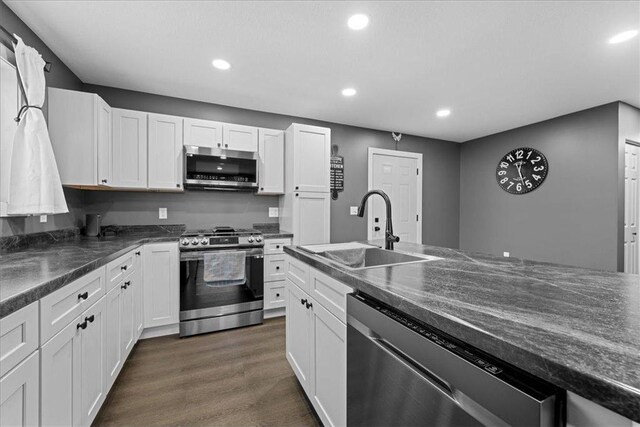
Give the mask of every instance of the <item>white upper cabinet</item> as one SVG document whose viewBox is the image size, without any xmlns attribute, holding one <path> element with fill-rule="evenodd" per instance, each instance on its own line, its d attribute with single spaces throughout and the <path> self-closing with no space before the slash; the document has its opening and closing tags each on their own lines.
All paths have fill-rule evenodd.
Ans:
<svg viewBox="0 0 640 427">
<path fill-rule="evenodd" d="M 150 113 L 148 117 L 148 188 L 155 189 L 182 190 L 183 128 L 183 118 L 171 116 Z"/>
<path fill-rule="evenodd" d="M 219 122 L 188 118 L 184 118 L 184 145 L 189 145 L 201 147 L 222 148 L 223 134 L 223 124 Z"/>
<path fill-rule="evenodd" d="M 112 110 L 107 103 L 96 94 L 53 88 L 49 88 L 48 95 L 48 122 L 49 132 L 62 184 L 72 186 L 113 186 L 111 171 L 112 155 Z"/>
<path fill-rule="evenodd" d="M 330 178 L 329 180 L 330 168 L 331 129 L 293 123 L 287 130 L 285 136 L 285 162 L 288 172 L 286 176 L 286 191 L 314 192 L 329 193 Z"/>
<path fill-rule="evenodd" d="M 254 127 L 223 123 L 223 148 L 237 151 L 258 152 L 258 129 Z"/>
<path fill-rule="evenodd" d="M 113 117 L 113 150 L 113 186 L 124 188 L 147 188 L 147 113 L 116 108 L 112 109 Z"/>
<path fill-rule="evenodd" d="M 258 151 L 259 155 L 258 182 L 259 185 L 258 194 L 284 194 L 284 132 L 280 130 L 265 129 L 261 128 L 258 131 Z"/>
<path fill-rule="evenodd" d="M 329 193 L 309 193 L 295 192 L 292 197 L 287 197 L 287 199 L 292 199 L 292 227 L 291 231 L 294 233 L 293 244 L 299 245 L 306 244 L 306 245 L 328 243 L 330 239 L 330 197 Z"/>
</svg>

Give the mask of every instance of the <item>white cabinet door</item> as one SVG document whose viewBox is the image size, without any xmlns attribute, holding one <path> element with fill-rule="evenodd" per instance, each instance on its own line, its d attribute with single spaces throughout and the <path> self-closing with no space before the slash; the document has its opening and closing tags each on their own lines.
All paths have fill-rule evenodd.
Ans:
<svg viewBox="0 0 640 427">
<path fill-rule="evenodd" d="M 284 131 L 265 129 L 260 128 L 258 132 L 258 147 L 259 159 L 258 180 L 259 188 L 257 194 L 284 194 Z"/>
<path fill-rule="evenodd" d="M 134 272 L 132 275 L 133 290 L 134 306 L 134 325 L 135 341 L 137 341 L 142 333 L 144 326 L 144 316 L 143 293 L 144 289 L 143 280 L 143 248 L 141 247 L 134 252 Z"/>
<path fill-rule="evenodd" d="M 112 159 L 113 163 L 113 186 L 123 188 L 147 188 L 147 113 L 137 111 L 118 109 L 112 109 L 113 135 Z"/>
<path fill-rule="evenodd" d="M 86 323 L 86 329 L 81 328 L 80 351 L 80 361 L 81 373 L 79 393 L 80 418 L 77 424 L 84 426 L 90 426 L 98 412 L 106 396 L 106 358 L 105 333 L 106 329 L 105 314 L 105 298 L 103 298 L 88 310 L 80 317 L 80 324 Z"/>
<path fill-rule="evenodd" d="M 0 426 L 21 426 L 38 426 L 40 405 L 39 400 L 39 383 L 40 379 L 39 362 L 39 352 L 35 351 L 17 366 L 0 379 Z"/>
<path fill-rule="evenodd" d="M 293 198 L 293 211 L 292 215 L 293 221 L 293 243 L 297 245 L 305 245 L 329 243 L 330 237 L 330 197 L 329 193 L 311 193 L 295 192 Z"/>
<path fill-rule="evenodd" d="M 253 152 L 258 152 L 258 129 L 254 127 L 224 123 L 223 126 L 223 148 L 231 150 Z"/>
<path fill-rule="evenodd" d="M 123 364 L 129 354 L 135 343 L 134 309 L 134 289 L 131 287 L 134 286 L 132 274 L 126 277 L 120 287 L 122 291 L 121 304 L 121 329 L 120 333 L 122 357 Z"/>
<path fill-rule="evenodd" d="M 174 190 L 182 188 L 183 118 L 171 116 L 150 113 L 148 119 L 148 187 L 152 189 L 170 189 Z"/>
<path fill-rule="evenodd" d="M 308 298 L 305 293 L 298 288 L 295 284 L 286 278 L 286 357 L 303 388 L 309 393 L 310 382 L 311 340 L 310 328 L 312 312 L 306 306 L 305 301 L 308 302 Z"/>
<path fill-rule="evenodd" d="M 105 337 L 106 359 L 105 365 L 107 390 L 110 389 L 118 375 L 124 362 L 120 336 L 122 327 L 121 325 L 122 321 L 121 312 L 122 289 L 118 286 L 109 291 L 105 298 L 105 318 L 106 324 Z"/>
<path fill-rule="evenodd" d="M 305 125 L 293 124 L 293 156 L 294 160 L 293 165 L 293 188 L 288 190 L 304 192 L 329 192 L 330 154 L 331 146 L 330 129 Z"/>
<path fill-rule="evenodd" d="M 144 319 L 144 328 L 174 324 L 178 323 L 179 309 L 179 255 L 177 242 L 165 243 L 145 244 L 144 249 Z"/>
<path fill-rule="evenodd" d="M 311 331 L 312 340 L 311 347 L 311 366 L 313 371 L 311 375 L 309 398 L 312 402 L 325 426 L 346 426 L 346 325 L 341 322 L 321 305 L 309 297 L 312 306 Z"/>
<path fill-rule="evenodd" d="M 223 135 L 222 137 L 223 127 L 222 123 L 213 121 L 185 118 L 184 121 L 184 145 L 189 145 L 201 147 L 222 148 Z"/>
<path fill-rule="evenodd" d="M 112 108 L 103 100 L 96 96 L 97 100 L 97 134 L 98 176 L 97 185 L 108 186 L 112 185 L 112 123 Z"/>
</svg>

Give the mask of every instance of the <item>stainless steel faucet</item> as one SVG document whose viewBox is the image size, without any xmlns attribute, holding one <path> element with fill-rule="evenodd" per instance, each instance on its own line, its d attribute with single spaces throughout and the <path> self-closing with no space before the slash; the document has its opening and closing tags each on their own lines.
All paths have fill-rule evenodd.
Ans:
<svg viewBox="0 0 640 427">
<path fill-rule="evenodd" d="M 380 190 L 372 190 L 365 194 L 358 209 L 358 213 L 356 214 L 360 217 L 363 217 L 366 204 L 368 198 L 374 194 L 378 194 L 384 199 L 386 206 L 386 219 L 385 242 L 385 249 L 390 250 L 394 250 L 394 243 L 400 241 L 400 237 L 393 235 L 392 217 L 391 202 L 387 194 Z"/>
</svg>

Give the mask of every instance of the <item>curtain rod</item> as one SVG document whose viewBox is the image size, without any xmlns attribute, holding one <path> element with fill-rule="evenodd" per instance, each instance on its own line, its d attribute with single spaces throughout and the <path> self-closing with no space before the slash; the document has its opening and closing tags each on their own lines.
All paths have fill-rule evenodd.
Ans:
<svg viewBox="0 0 640 427">
<path fill-rule="evenodd" d="M 0 31 L 2 31 L 11 41 L 11 43 L 7 43 L 3 41 L 1 43 L 13 52 L 15 52 L 14 47 L 10 44 L 12 43 L 16 43 L 17 45 L 17 40 L 7 29 L 0 25 Z M 45 61 L 44 71 L 46 72 L 50 72 L 51 68 L 51 62 Z"/>
</svg>

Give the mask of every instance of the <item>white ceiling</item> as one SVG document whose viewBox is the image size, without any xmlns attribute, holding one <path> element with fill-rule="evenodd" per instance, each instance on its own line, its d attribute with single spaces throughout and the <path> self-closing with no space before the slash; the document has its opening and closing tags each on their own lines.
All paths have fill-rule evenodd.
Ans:
<svg viewBox="0 0 640 427">
<path fill-rule="evenodd" d="M 607 40 L 617 33 L 640 26 L 640 2 L 372 2 L 265 2 L 133 1 L 5 1 L 84 82 L 373 128 L 458 141 L 463 141 L 618 100 L 640 107 L 640 36 L 623 44 L 609 45 Z M 370 26 L 356 33 L 346 26 L 348 16 L 360 12 L 370 16 Z M 213 58 L 224 58 L 233 65 L 230 71 L 217 71 L 210 65 Z M 441 107 L 451 108 L 452 115 L 440 120 L 434 114 Z M 359 93 L 351 98 L 342 97 L 341 90 L 352 85 Z"/>
</svg>

